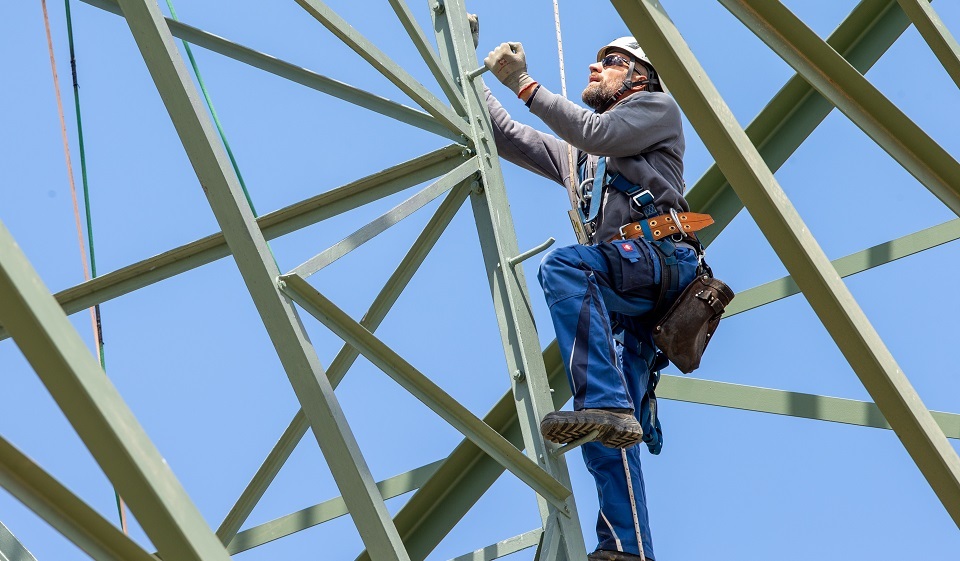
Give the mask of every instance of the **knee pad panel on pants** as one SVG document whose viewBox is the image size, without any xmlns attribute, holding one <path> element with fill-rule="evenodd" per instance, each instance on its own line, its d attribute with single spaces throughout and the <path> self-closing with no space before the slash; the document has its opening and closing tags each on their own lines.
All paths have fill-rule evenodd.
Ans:
<svg viewBox="0 0 960 561">
<path fill-rule="evenodd" d="M 586 292 L 587 280 L 593 268 L 585 264 L 577 246 L 568 246 L 555 249 L 546 254 L 541 262 L 538 273 L 538 278 L 548 305 L 552 305 L 559 300 L 573 296 L 582 295 Z"/>
</svg>

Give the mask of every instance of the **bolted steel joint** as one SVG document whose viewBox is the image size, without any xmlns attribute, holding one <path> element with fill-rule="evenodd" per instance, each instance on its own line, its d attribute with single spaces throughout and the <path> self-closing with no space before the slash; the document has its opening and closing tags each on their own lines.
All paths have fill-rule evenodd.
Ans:
<svg viewBox="0 0 960 561">
<path fill-rule="evenodd" d="M 516 370 L 513 375 L 513 379 L 517 382 L 521 382 L 525 380 L 525 373 L 521 370 Z"/>
<path fill-rule="evenodd" d="M 438 14 L 443 14 L 445 11 L 445 6 L 443 2 L 439 1 L 433 4 L 433 11 Z"/>
</svg>

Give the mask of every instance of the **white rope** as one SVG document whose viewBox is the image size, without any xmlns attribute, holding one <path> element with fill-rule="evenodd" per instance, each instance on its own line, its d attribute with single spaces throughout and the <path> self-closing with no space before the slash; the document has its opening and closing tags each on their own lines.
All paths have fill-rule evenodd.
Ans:
<svg viewBox="0 0 960 561">
<path fill-rule="evenodd" d="M 627 482 L 628 492 L 638 546 L 641 559 L 646 560 L 642 541 L 642 535 L 640 529 L 631 474 L 629 469 L 628 460 L 625 448 L 621 448 L 622 459 Z"/>
<path fill-rule="evenodd" d="M 561 86 L 561 93 L 566 99 L 567 95 L 567 88 L 565 74 L 565 63 L 564 58 L 558 0 L 553 0 L 554 14 L 557 42 L 559 63 Z M 573 147 L 568 144 L 568 162 L 570 173 L 570 184 L 573 186 L 577 185 L 576 176 L 576 168 L 573 153 Z"/>
</svg>

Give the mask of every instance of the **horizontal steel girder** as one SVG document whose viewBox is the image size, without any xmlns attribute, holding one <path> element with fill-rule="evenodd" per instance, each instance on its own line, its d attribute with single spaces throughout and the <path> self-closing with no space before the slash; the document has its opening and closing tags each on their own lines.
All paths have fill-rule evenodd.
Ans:
<svg viewBox="0 0 960 561">
<path fill-rule="evenodd" d="M 960 219 L 954 219 L 947 222 L 869 248 L 838 259 L 831 262 L 841 277 L 846 277 L 940 245 L 960 238 Z M 724 317 L 729 317 L 792 295 L 799 293 L 799 289 L 791 277 L 787 276 L 752 288 L 739 293 L 736 298 L 726 309 Z"/>
<path fill-rule="evenodd" d="M 544 530 L 539 528 L 513 537 L 470 553 L 458 556 L 449 561 L 490 561 L 532 547 L 537 546 L 540 541 Z"/>
<path fill-rule="evenodd" d="M 259 217 L 256 222 L 268 241 L 314 224 L 447 173 L 463 162 L 462 145 L 451 145 L 286 207 Z M 67 314 L 72 314 L 220 259 L 231 254 L 222 232 L 178 247 L 158 255 L 98 277 L 57 293 L 55 297 Z M 0 340 L 8 336 L 0 325 Z"/>
<path fill-rule="evenodd" d="M 229 553 L 234 554 L 245 551 L 348 514 L 349 513 L 341 496 L 287 515 L 243 531 L 237 534 L 227 547 Z M 437 469 L 444 460 L 440 460 L 377 483 L 378 488 L 385 500 L 396 497 L 419 488 Z"/>
<path fill-rule="evenodd" d="M 368 92 L 329 78 L 304 68 L 227 40 L 221 37 L 166 17 L 167 25 L 174 36 L 190 43 L 228 57 L 251 66 L 394 119 L 455 141 L 462 141 L 461 133 L 450 130 L 428 114 L 375 95 Z M 80 0 L 110 13 L 123 16 L 117 0 Z"/>
<path fill-rule="evenodd" d="M 473 159 L 465 162 L 430 185 L 350 234 L 340 241 L 291 271 L 303 277 L 307 278 L 374 238 L 421 208 L 476 173 L 478 163 Z"/>
<path fill-rule="evenodd" d="M 352 49 L 390 81 L 442 124 L 452 131 L 461 134 L 466 138 L 470 138 L 470 131 L 463 117 L 458 115 L 421 84 L 412 76 L 364 37 L 320 0 L 296 0 L 299 5 L 326 27 L 346 45 Z"/>
</svg>

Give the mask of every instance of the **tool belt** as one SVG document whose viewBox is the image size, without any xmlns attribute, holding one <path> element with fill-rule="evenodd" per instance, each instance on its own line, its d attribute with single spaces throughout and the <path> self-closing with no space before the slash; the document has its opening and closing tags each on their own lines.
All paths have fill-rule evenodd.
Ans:
<svg viewBox="0 0 960 561">
<path fill-rule="evenodd" d="M 718 326 L 725 308 L 735 296 L 729 286 L 707 274 L 702 274 L 693 280 L 670 307 L 662 318 L 657 321 L 653 330 L 653 337 L 656 345 L 681 372 L 689 373 L 699 367 L 701 359 L 707 345 Z"/>
<path fill-rule="evenodd" d="M 688 242 L 702 255 L 702 248 L 694 233 L 714 223 L 711 215 L 688 212 L 679 212 L 672 209 L 668 214 L 655 216 L 621 226 L 618 236 L 614 236 L 610 241 L 644 238 L 655 246 L 664 272 L 661 282 L 661 291 L 651 315 L 655 320 L 653 324 L 653 338 L 657 347 L 682 373 L 689 373 L 698 368 L 707 345 L 718 326 L 726 306 L 731 302 L 735 295 L 728 285 L 713 277 L 709 267 L 702 261 L 696 278 L 671 302 L 671 298 L 676 294 L 677 277 L 675 252 L 675 243 Z"/>
<path fill-rule="evenodd" d="M 633 239 L 644 237 L 650 241 L 657 241 L 668 236 L 678 234 L 691 237 L 693 233 L 715 223 L 710 215 L 698 213 L 672 211 L 671 213 L 657 216 L 621 226 L 618 234 L 607 241 L 615 241 Z"/>
</svg>

